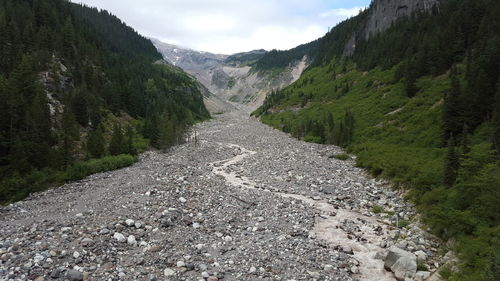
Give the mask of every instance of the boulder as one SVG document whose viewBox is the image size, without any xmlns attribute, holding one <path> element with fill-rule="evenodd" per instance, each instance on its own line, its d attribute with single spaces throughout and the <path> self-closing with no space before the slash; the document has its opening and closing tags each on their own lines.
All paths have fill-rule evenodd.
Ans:
<svg viewBox="0 0 500 281">
<path fill-rule="evenodd" d="M 405 278 L 412 278 L 415 276 L 417 269 L 417 265 L 416 258 L 409 257 L 405 256 L 398 259 L 396 263 L 391 267 L 391 271 L 394 273 L 397 280 L 405 280 Z"/>
<path fill-rule="evenodd" d="M 388 251 L 387 257 L 385 258 L 384 265 L 385 269 L 392 271 L 395 275 L 397 280 L 403 280 L 407 277 L 412 278 L 415 276 L 417 269 L 417 259 L 415 255 L 411 253 L 396 247 L 391 247 Z"/>
</svg>

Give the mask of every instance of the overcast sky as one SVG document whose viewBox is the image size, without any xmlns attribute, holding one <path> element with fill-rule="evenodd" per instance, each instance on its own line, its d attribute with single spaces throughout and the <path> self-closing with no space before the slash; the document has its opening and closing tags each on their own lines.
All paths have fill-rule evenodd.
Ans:
<svg viewBox="0 0 500 281">
<path fill-rule="evenodd" d="M 105 9 L 116 15 L 143 35 L 157 38 L 165 42 L 195 49 L 214 53 L 229 54 L 257 49 L 289 49 L 301 44 L 309 42 L 322 36 L 333 26 L 340 21 L 357 14 L 360 9 L 369 5 L 370 0 L 218 0 L 71 0 L 74 2 Z"/>
</svg>

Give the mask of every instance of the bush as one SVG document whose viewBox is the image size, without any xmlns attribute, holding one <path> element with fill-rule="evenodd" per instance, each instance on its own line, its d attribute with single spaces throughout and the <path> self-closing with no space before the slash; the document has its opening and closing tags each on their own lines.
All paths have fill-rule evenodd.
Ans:
<svg viewBox="0 0 500 281">
<path fill-rule="evenodd" d="M 345 153 L 343 153 L 339 154 L 333 155 L 333 158 L 337 158 L 336 159 L 344 161 L 350 159 L 350 156 L 349 155 Z"/>
<path fill-rule="evenodd" d="M 1 181 L 0 184 L 0 204 L 5 204 L 21 200 L 27 197 L 30 193 L 42 191 L 54 186 L 60 185 L 67 182 L 81 179 L 91 174 L 113 170 L 129 166 L 137 161 L 137 157 L 125 153 L 124 155 L 110 156 L 99 159 L 94 159 L 74 164 L 63 171 L 59 170 L 45 169 L 35 171 L 23 177 L 19 175 L 15 175 Z"/>
</svg>

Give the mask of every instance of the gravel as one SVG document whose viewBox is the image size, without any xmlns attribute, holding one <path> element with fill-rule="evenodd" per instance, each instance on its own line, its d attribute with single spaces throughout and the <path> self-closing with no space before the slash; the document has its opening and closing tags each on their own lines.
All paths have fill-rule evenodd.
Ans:
<svg viewBox="0 0 500 281">
<path fill-rule="evenodd" d="M 411 203 L 406 202 L 401 195 L 390 189 L 388 183 L 370 178 L 363 170 L 355 167 L 354 160 L 340 161 L 331 156 L 342 152 L 340 148 L 298 141 L 249 117 L 245 110 L 219 116 L 215 119 L 196 126 L 198 141 L 180 145 L 166 152 L 149 151 L 143 154 L 139 162 L 125 169 L 93 175 L 83 180 L 41 193 L 33 194 L 26 200 L 0 208 L 0 280 L 127 280 L 380 280 L 395 280 L 393 274 L 383 270 L 383 260 L 374 257 L 383 255 L 387 248 L 395 246 L 423 257 L 431 273 L 436 271 L 436 265 L 442 263 L 437 253 L 438 241 L 419 227 L 418 223 L 411 223 L 405 228 L 396 227 L 397 221 L 404 219 L 412 222 L 416 214 Z M 375 205 L 382 207 L 384 212 L 375 214 L 372 210 Z"/>
</svg>

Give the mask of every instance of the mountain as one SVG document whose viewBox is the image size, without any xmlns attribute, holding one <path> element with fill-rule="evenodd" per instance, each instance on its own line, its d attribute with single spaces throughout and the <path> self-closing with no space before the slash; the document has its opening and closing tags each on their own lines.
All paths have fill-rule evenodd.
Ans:
<svg viewBox="0 0 500 281">
<path fill-rule="evenodd" d="M 269 53 L 264 50 L 258 50 L 230 55 L 221 55 L 202 52 L 192 50 L 165 43 L 152 39 L 153 43 L 163 55 L 166 60 L 175 65 L 180 67 L 194 77 L 221 100 L 246 104 L 255 107 L 261 104 L 266 95 L 273 90 L 282 88 L 297 80 L 310 61 L 306 55 L 297 56 L 278 67 L 263 69 L 256 67 L 257 62 Z"/>
<path fill-rule="evenodd" d="M 106 11 L 75 4 L 62 0 L 31 1 L 27 0 L 1 0 L 0 5 L 0 110 L 0 203 L 22 199 L 30 193 L 54 185 L 81 178 L 88 174 L 132 164 L 138 151 L 146 149 L 149 144 L 157 148 L 167 148 L 182 140 L 185 130 L 193 123 L 209 118 L 198 83 L 179 68 L 166 64 L 152 43 L 120 20 Z"/>
<path fill-rule="evenodd" d="M 500 280 L 500 111 L 500 2 L 491 0 L 448 0 L 438 1 L 374 0 L 370 7 L 356 16 L 341 23 L 320 39 L 318 48 L 311 65 L 296 82 L 281 90 L 273 92 L 254 113 L 263 122 L 306 141 L 339 145 L 357 155 L 357 164 L 368 169 L 374 176 L 389 178 L 415 202 L 425 222 L 459 254 L 459 274 L 451 266 L 442 270 L 442 275 L 450 280 Z"/>
</svg>

